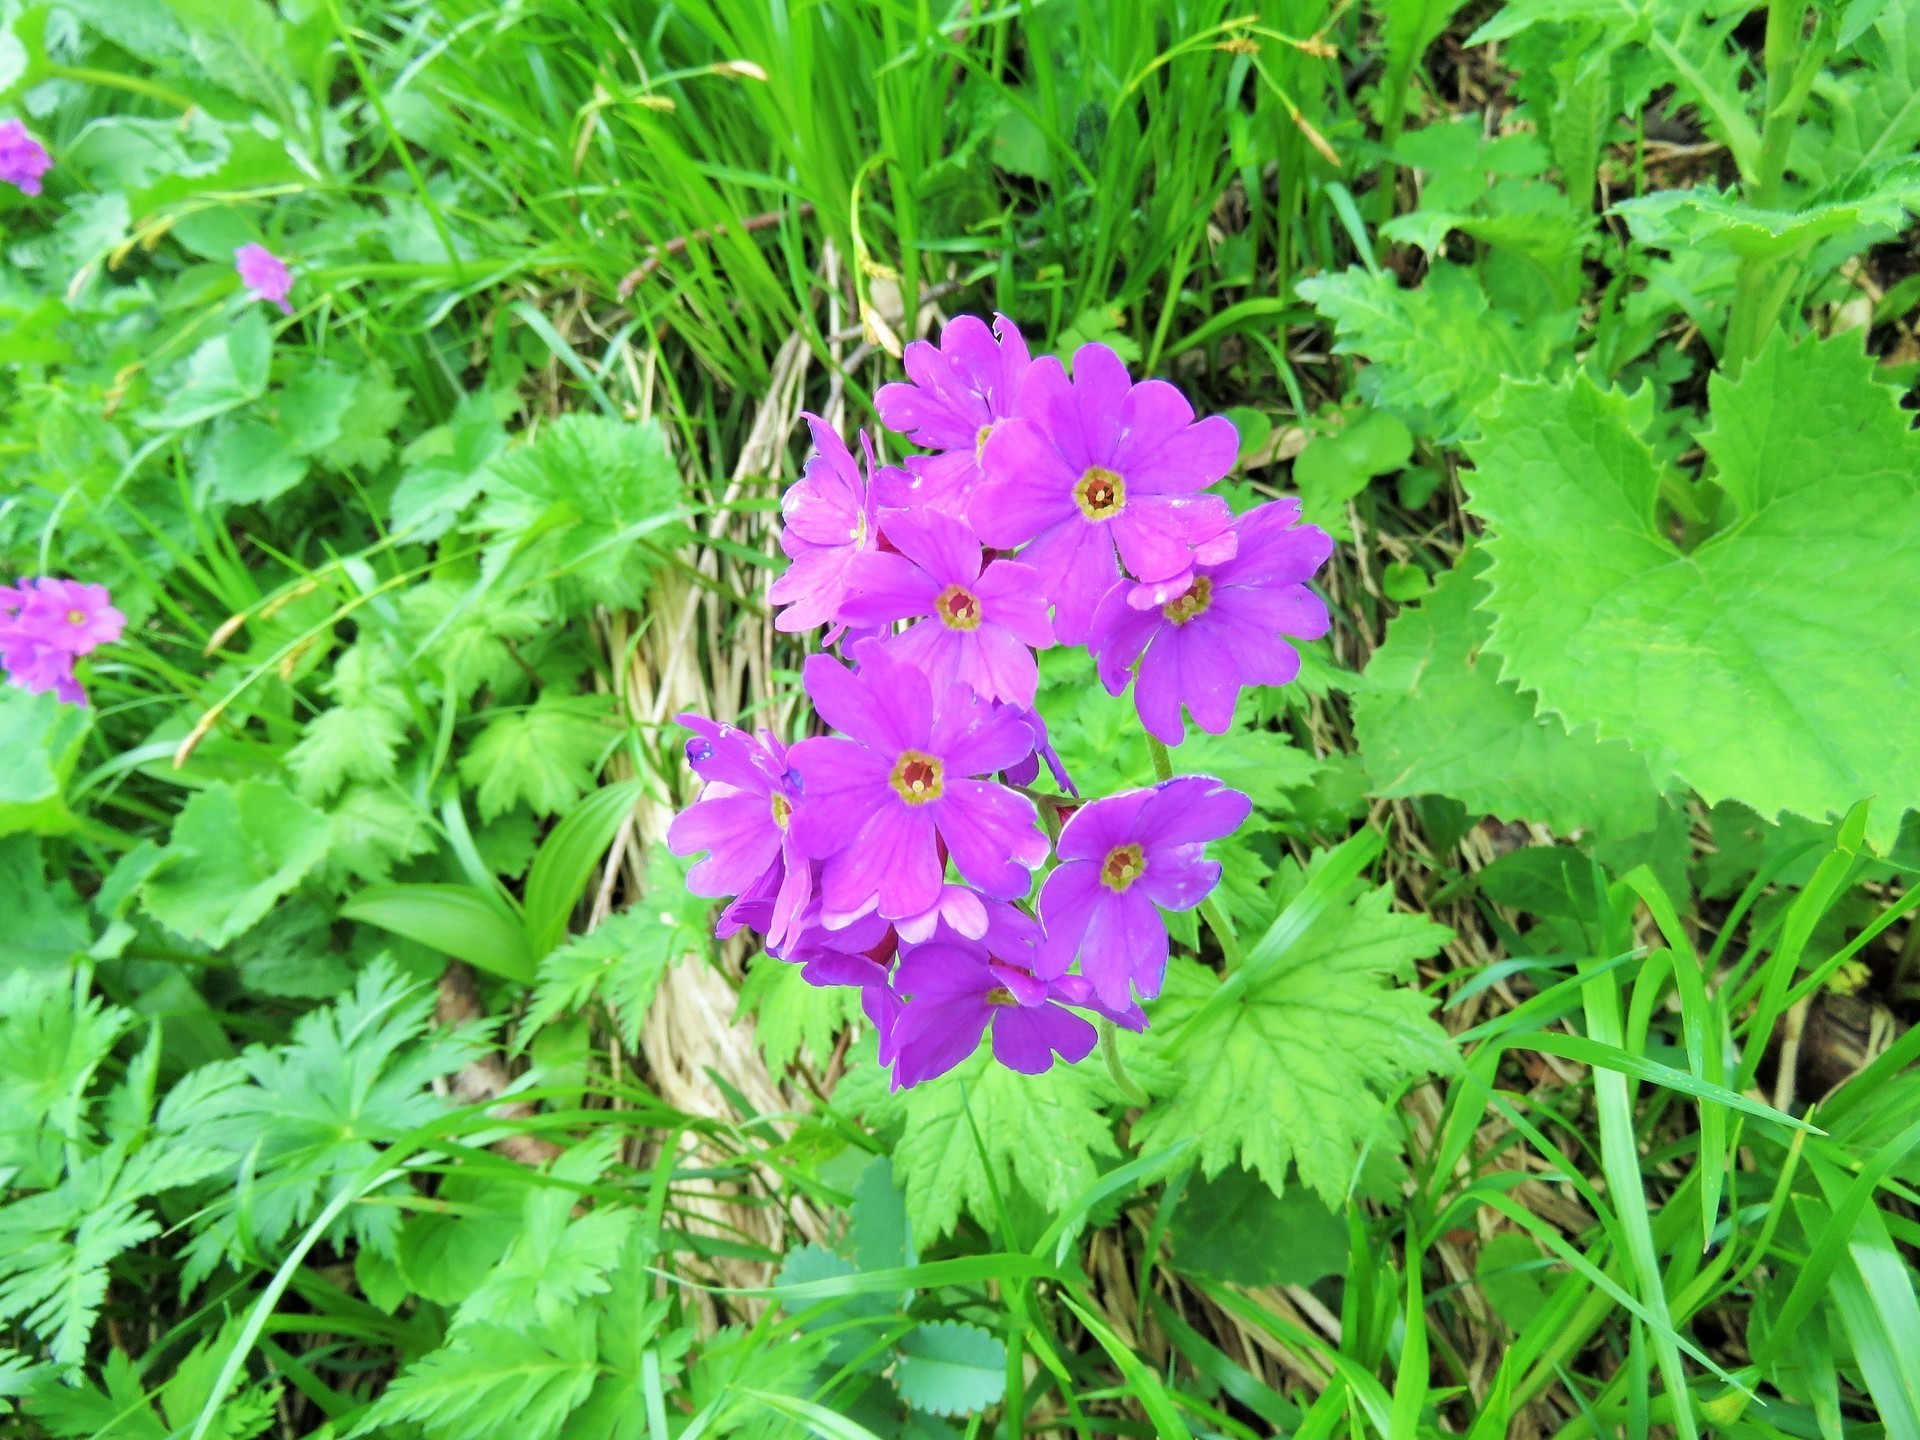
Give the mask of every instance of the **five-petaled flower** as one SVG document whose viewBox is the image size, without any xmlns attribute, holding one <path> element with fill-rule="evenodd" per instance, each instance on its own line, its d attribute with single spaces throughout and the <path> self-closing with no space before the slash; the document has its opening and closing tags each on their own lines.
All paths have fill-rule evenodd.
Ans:
<svg viewBox="0 0 1920 1440">
<path fill-rule="evenodd" d="M 1224 500 L 1200 491 L 1226 474 L 1238 451 L 1237 433 L 1223 416 L 1195 422 L 1192 408 L 1178 390 L 1162 380 L 1133 383 L 1121 359 L 1105 345 L 1088 344 L 1076 351 L 1072 381 L 1052 356 L 1033 362 L 1021 385 L 1016 414 L 994 428 L 982 451 L 985 480 L 974 495 L 968 516 L 982 541 L 994 547 L 1025 546 L 1020 558 L 1046 576 L 1048 598 L 1055 605 L 1055 635 L 1060 644 L 1085 644 L 1096 606 L 1118 578 L 1120 562 L 1137 581 L 1154 584 L 1184 574 L 1198 561 L 1220 561 L 1232 554 L 1231 514 Z"/>
<path fill-rule="evenodd" d="M 1061 862 L 1046 879 L 1039 901 L 1048 941 L 1037 972 L 1046 977 L 1064 975 L 1076 957 L 1101 1002 L 1117 1009 L 1131 1003 L 1131 986 L 1148 999 L 1158 995 L 1169 954 L 1167 931 L 1160 910 L 1191 910 L 1209 895 L 1220 879 L 1220 864 L 1205 857 L 1204 843 L 1230 835 L 1250 814 L 1250 799 L 1210 776 L 1175 777 L 1152 787 L 1097 800 L 1077 810 L 1064 826 L 1056 849 Z"/>
<path fill-rule="evenodd" d="M 845 627 L 837 614 L 848 593 L 847 571 L 855 558 L 874 549 L 879 535 L 870 486 L 843 440 L 816 415 L 804 415 L 817 451 L 782 499 L 784 525 L 779 542 L 792 563 L 770 588 L 769 599 L 784 608 L 776 619 L 776 628 L 790 633 L 830 625 L 825 642 L 831 644 Z M 861 435 L 869 473 L 873 464 L 871 444 Z"/>
<path fill-rule="evenodd" d="M 932 510 L 892 514 L 885 529 L 892 551 L 871 551 L 854 558 L 845 572 L 849 593 L 838 614 L 849 625 L 871 627 L 911 619 L 916 623 L 886 643 L 894 655 L 921 668 L 939 690 L 961 681 L 984 699 L 1032 706 L 1039 678 L 1034 650 L 1053 644 L 1038 571 L 1012 560 L 986 561 L 981 545 L 963 522 Z"/>
<path fill-rule="evenodd" d="M 968 882 L 990 898 L 1024 898 L 1048 848 L 1031 800 L 988 778 L 1032 753 L 1032 734 L 1015 713 L 989 705 L 958 684 L 936 688 L 925 673 L 869 639 L 853 646 L 858 672 L 823 654 L 808 658 L 803 683 L 819 715 L 841 735 L 802 740 L 789 753 L 804 781 L 805 803 L 795 815 L 795 835 L 801 850 L 822 862 L 821 881 L 826 917 L 859 915 L 872 907 L 889 919 L 915 916 L 935 906 L 943 881 L 943 850 Z"/>
<path fill-rule="evenodd" d="M 902 360 L 910 382 L 885 384 L 875 395 L 875 407 L 884 426 L 942 454 L 909 458 L 905 471 L 890 471 L 887 484 L 880 487 L 880 502 L 889 507 L 927 506 L 964 519 L 981 478 L 980 455 L 996 425 L 1010 416 L 1031 360 L 1021 332 L 1004 316 L 996 316 L 992 330 L 978 317 L 962 315 L 945 324 L 938 347 L 921 340 L 907 346 Z"/>
<path fill-rule="evenodd" d="M 688 871 L 687 886 L 696 895 L 717 897 L 738 895 L 742 906 L 770 899 L 766 931 L 770 944 L 780 946 L 794 934 L 811 893 L 811 866 L 793 843 L 792 820 L 800 792 L 799 774 L 790 767 L 786 747 L 770 732 L 755 734 L 690 713 L 677 716 L 679 723 L 694 732 L 685 749 L 690 767 L 706 782 L 697 802 L 676 816 L 668 829 L 668 848 L 676 854 L 708 853 Z"/>
<path fill-rule="evenodd" d="M 1183 741 L 1182 705 L 1204 731 L 1221 735 L 1231 727 L 1237 695 L 1245 685 L 1286 685 L 1298 675 L 1300 657 L 1285 637 L 1316 639 L 1328 632 L 1327 606 L 1305 584 L 1331 554 L 1332 540 L 1318 527 L 1297 524 L 1300 502 L 1289 498 L 1258 507 L 1236 519 L 1237 552 L 1224 562 L 1197 564 L 1186 582 L 1169 595 L 1164 588 L 1117 582 L 1096 610 L 1089 646 L 1099 662 L 1099 676 L 1111 694 L 1121 694 L 1137 660 L 1136 707 L 1146 730 L 1169 746 Z"/>
</svg>

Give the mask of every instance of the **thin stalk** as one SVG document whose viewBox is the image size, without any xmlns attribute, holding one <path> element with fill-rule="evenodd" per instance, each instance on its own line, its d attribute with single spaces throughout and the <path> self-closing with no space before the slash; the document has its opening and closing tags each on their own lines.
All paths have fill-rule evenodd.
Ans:
<svg viewBox="0 0 1920 1440">
<path fill-rule="evenodd" d="M 1118 1052 L 1116 1027 L 1112 1021 L 1103 1018 L 1097 1022 L 1100 1036 L 1100 1049 L 1109 1075 L 1128 1105 L 1145 1108 L 1152 1099 L 1132 1078 L 1126 1070 Z"/>
<path fill-rule="evenodd" d="M 193 100 L 164 86 L 142 77 L 103 69 L 51 64 L 44 67 L 42 73 L 49 77 L 70 80 L 78 83 L 120 89 L 156 100 L 184 112 L 196 108 Z"/>
<path fill-rule="evenodd" d="M 1771 0 L 1768 9 L 1763 53 L 1766 73 L 1765 104 L 1759 146 L 1747 198 L 1756 208 L 1777 208 L 1781 203 L 1789 152 L 1801 112 L 1813 83 L 1832 48 L 1833 30 L 1826 17 L 1818 18 L 1812 36 L 1803 36 L 1806 0 Z M 1798 254 L 1763 258 L 1751 257 L 1740 262 L 1722 358 L 1723 369 L 1732 376 L 1760 349 L 1775 326 L 1800 271 Z"/>
</svg>

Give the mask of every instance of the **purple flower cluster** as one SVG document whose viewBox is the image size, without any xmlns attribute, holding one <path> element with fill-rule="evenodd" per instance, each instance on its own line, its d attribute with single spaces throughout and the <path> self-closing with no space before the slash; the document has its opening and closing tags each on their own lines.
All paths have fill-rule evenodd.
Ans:
<svg viewBox="0 0 1920 1440">
<path fill-rule="evenodd" d="M 86 692 L 74 675 L 74 661 L 103 644 L 118 640 L 124 629 L 125 617 L 111 605 L 108 590 L 103 585 L 39 576 L 11 586 L 0 586 L 0 661 L 12 682 L 32 694 L 52 690 L 61 702 L 86 705 Z"/>
<path fill-rule="evenodd" d="M 1332 548 L 1288 500 L 1236 515 L 1209 488 L 1231 469 L 1239 442 L 1224 417 L 1200 419 L 1172 384 L 1134 380 L 1111 348 L 1081 346 L 1071 374 L 1053 357 L 1033 358 L 1012 323 L 962 317 L 904 354 L 908 381 L 881 387 L 875 405 L 883 424 L 931 452 L 882 466 L 862 435 L 863 464 L 831 428 L 808 416 L 816 453 L 783 499 L 782 547 L 792 563 L 769 591 L 783 632 L 817 631 L 842 653 L 808 658 L 802 686 L 830 732 L 792 744 L 687 714 L 687 756 L 704 789 L 668 832 L 675 854 L 705 853 L 688 875 L 694 894 L 729 898 L 717 932 L 760 931 L 769 955 L 799 965 L 809 984 L 857 986 L 897 1089 L 936 1077 L 968 1058 L 988 1033 L 998 1062 L 1028 1075 L 1089 1055 L 1098 1033 L 1089 1015 L 1144 1030 L 1140 999 L 1158 996 L 1170 952 L 1164 912 L 1200 906 L 1221 878 L 1204 846 L 1235 831 L 1251 811 L 1247 797 L 1201 774 L 1082 803 L 1060 766 L 1035 705 L 1040 648 L 1084 644 L 1114 695 L 1132 684 L 1142 725 L 1168 745 L 1184 739 L 1183 713 L 1212 734 L 1227 730 L 1241 688 L 1291 681 L 1300 660 L 1285 638 L 1324 635 L 1328 611 L 1306 585 Z M 1044 762 L 1066 794 L 1029 793 Z"/>
<path fill-rule="evenodd" d="M 43 144 L 32 136 L 22 120 L 15 118 L 0 122 L 0 182 L 11 184 L 28 196 L 40 195 L 42 188 L 42 178 L 52 167 L 52 161 Z"/>
</svg>

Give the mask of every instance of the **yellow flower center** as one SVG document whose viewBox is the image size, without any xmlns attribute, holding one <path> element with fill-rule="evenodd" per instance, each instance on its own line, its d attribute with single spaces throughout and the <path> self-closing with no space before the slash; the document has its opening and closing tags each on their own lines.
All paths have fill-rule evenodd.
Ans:
<svg viewBox="0 0 1920 1440">
<path fill-rule="evenodd" d="M 984 452 L 984 448 L 994 430 L 994 425 L 990 423 L 979 428 L 976 438 L 976 462 L 980 459 Z"/>
<path fill-rule="evenodd" d="M 901 753 L 889 777 L 889 784 L 908 805 L 920 805 L 939 799 L 943 792 L 943 766 L 941 760 L 914 750 L 908 750 Z"/>
<path fill-rule="evenodd" d="M 1117 893 L 1125 892 L 1145 872 L 1146 862 L 1142 847 L 1135 842 L 1115 847 L 1110 851 L 1101 866 L 1100 883 Z"/>
<path fill-rule="evenodd" d="M 1162 607 L 1163 616 L 1175 625 L 1184 625 L 1210 608 L 1212 593 L 1212 582 L 1208 576 L 1200 576 L 1195 579 L 1190 587 L 1182 594 Z"/>
<path fill-rule="evenodd" d="M 1083 515 L 1090 521 L 1104 521 L 1122 512 L 1126 502 L 1126 486 L 1124 478 L 1114 471 L 1098 466 L 1092 466 L 1087 469 L 1074 487 L 1073 496 Z"/>
<path fill-rule="evenodd" d="M 856 547 L 864 545 L 868 532 L 868 521 L 863 511 L 857 515 L 855 526 L 849 531 L 850 540 Z"/>
<path fill-rule="evenodd" d="M 67 612 L 66 619 L 69 624 L 77 627 L 85 625 L 87 618 L 85 611 L 77 609 L 72 609 Z"/>
<path fill-rule="evenodd" d="M 776 793 L 771 796 L 771 814 L 776 826 L 783 831 L 789 826 L 793 806 L 785 796 Z"/>
<path fill-rule="evenodd" d="M 991 1006 L 1010 1006 L 1018 1003 L 1008 988 L 1004 986 L 995 986 L 986 993 L 985 1000 Z"/>
<path fill-rule="evenodd" d="M 957 584 L 947 586 L 935 599 L 935 610 L 942 623 L 949 629 L 966 632 L 976 630 L 981 622 L 981 613 L 978 598 Z"/>
</svg>

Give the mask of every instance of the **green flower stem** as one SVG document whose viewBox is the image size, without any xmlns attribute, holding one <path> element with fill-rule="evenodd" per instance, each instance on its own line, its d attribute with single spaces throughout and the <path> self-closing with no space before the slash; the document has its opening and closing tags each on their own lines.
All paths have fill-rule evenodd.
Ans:
<svg viewBox="0 0 1920 1440">
<path fill-rule="evenodd" d="M 1129 1105 L 1143 1108 L 1149 1105 L 1151 1097 L 1134 1081 L 1125 1068 L 1117 1049 L 1117 1028 L 1113 1022 L 1103 1018 L 1098 1021 L 1100 1051 L 1109 1075 L 1125 1100 Z"/>
<path fill-rule="evenodd" d="M 1228 971 L 1237 968 L 1242 958 L 1237 938 L 1224 913 L 1210 896 L 1199 904 L 1198 910 L 1220 945 Z M 1157 780 L 1171 780 L 1175 775 L 1168 746 L 1149 733 L 1147 739 Z"/>
<path fill-rule="evenodd" d="M 1804 35 L 1807 0 L 1770 0 L 1764 41 L 1765 103 L 1759 148 L 1746 199 L 1762 209 L 1779 208 L 1790 146 L 1812 86 L 1833 48 L 1835 29 L 1829 17 L 1819 14 L 1811 35 Z M 1742 259 L 1738 271 L 1721 363 L 1732 376 L 1764 345 L 1801 278 L 1801 254 Z"/>
<path fill-rule="evenodd" d="M 120 89 L 156 100 L 184 112 L 195 108 L 195 102 L 188 97 L 142 77 L 114 71 L 49 63 L 39 71 L 44 76 L 85 84 Z"/>
</svg>

